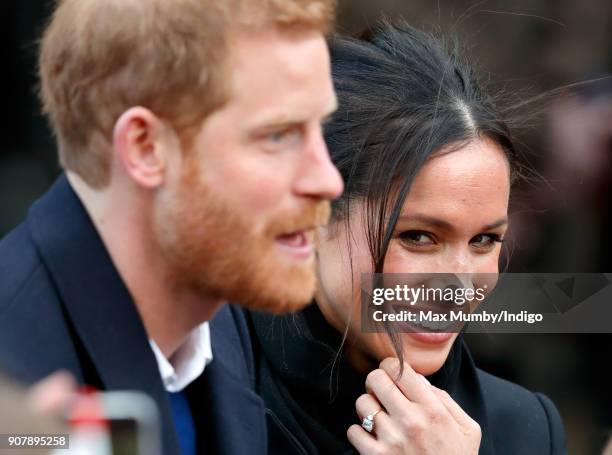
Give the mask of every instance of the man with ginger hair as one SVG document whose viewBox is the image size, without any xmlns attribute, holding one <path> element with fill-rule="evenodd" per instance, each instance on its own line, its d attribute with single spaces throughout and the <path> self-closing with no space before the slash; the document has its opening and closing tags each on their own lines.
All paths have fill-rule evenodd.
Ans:
<svg viewBox="0 0 612 455">
<path fill-rule="evenodd" d="M 70 371 L 78 381 L 105 390 L 128 389 L 146 391 L 161 410 L 164 453 L 264 453 L 266 449 L 265 416 L 261 399 L 253 393 L 253 362 L 245 320 L 228 300 L 259 311 L 284 312 L 299 309 L 311 300 L 315 287 L 313 234 L 316 226 L 327 222 L 330 200 L 341 194 L 342 182 L 327 153 L 320 124 L 336 107 L 324 35 L 332 25 L 332 0 L 60 0 L 42 39 L 39 63 L 43 106 L 56 135 L 60 161 L 66 172 L 30 210 L 27 219 L 0 242 L 0 366 L 25 382 L 34 382 L 59 369 Z"/>
</svg>

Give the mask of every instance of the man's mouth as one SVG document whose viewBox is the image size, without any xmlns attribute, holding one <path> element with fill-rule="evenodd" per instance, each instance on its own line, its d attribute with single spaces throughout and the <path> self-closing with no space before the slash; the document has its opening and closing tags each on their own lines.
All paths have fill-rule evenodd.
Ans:
<svg viewBox="0 0 612 455">
<path fill-rule="evenodd" d="M 313 240 L 314 234 L 314 229 L 310 228 L 308 229 L 302 229 L 277 236 L 276 241 L 283 251 L 287 252 L 298 259 L 307 259 L 314 253 L 314 244 Z"/>
</svg>

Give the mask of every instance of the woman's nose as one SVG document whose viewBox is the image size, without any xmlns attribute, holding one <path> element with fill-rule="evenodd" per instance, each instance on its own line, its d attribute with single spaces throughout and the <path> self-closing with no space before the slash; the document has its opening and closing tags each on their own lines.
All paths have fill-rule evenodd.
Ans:
<svg viewBox="0 0 612 455">
<path fill-rule="evenodd" d="M 457 247 L 455 248 L 449 249 L 447 257 L 447 262 L 450 272 L 458 274 L 468 274 L 476 272 L 476 263 L 470 251 L 467 248 Z"/>
</svg>

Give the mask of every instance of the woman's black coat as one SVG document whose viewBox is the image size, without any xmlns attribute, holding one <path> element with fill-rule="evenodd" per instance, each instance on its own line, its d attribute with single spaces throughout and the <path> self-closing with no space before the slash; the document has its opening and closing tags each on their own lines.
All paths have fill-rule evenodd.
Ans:
<svg viewBox="0 0 612 455">
<path fill-rule="evenodd" d="M 342 356 L 336 357 L 342 336 L 326 322 L 315 304 L 294 315 L 274 316 L 248 312 L 258 374 L 258 388 L 266 404 L 269 440 L 269 454 L 356 454 L 346 437 L 346 431 L 352 423 L 359 423 L 355 410 L 355 401 L 364 391 L 365 377 L 354 370 Z M 534 393 L 476 368 L 466 345 L 459 335 L 442 369 L 428 378 L 432 384 L 447 391 L 460 406 L 482 427 L 482 438 L 479 455 L 542 455 L 567 453 L 563 425 L 559 414 L 552 402 L 544 394 Z"/>
</svg>

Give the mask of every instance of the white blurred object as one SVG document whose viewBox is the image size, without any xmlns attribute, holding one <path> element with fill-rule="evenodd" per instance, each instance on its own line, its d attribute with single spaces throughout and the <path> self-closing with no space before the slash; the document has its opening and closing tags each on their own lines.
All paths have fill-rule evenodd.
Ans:
<svg viewBox="0 0 612 455">
<path fill-rule="evenodd" d="M 120 451 L 124 453 L 128 452 L 137 455 L 161 455 L 161 448 L 159 414 L 155 402 L 144 393 L 128 391 L 86 393 L 78 398 L 70 415 L 70 430 L 69 449 L 57 449 L 51 455 L 113 455 L 113 423 L 123 424 L 128 423 L 127 431 L 123 431 L 114 442 L 121 447 Z M 129 449 L 125 448 L 126 443 Z"/>
</svg>

